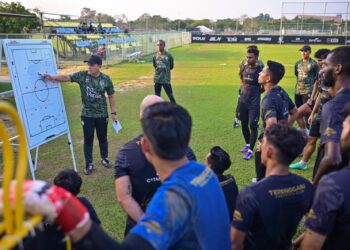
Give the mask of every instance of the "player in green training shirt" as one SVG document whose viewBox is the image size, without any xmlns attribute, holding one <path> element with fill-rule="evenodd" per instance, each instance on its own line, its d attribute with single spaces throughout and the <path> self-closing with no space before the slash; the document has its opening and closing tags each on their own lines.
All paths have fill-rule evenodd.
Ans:
<svg viewBox="0 0 350 250">
<path fill-rule="evenodd" d="M 176 103 L 175 98 L 174 99 L 172 88 L 170 83 L 171 79 L 171 70 L 173 69 L 174 65 L 174 60 L 171 54 L 166 51 L 165 50 L 165 42 L 162 40 L 158 40 L 157 45 L 157 49 L 158 49 L 157 53 L 153 58 L 153 65 L 155 69 L 154 81 L 155 85 L 154 84 L 155 94 L 160 97 L 161 91 L 162 86 L 171 102 Z"/>
</svg>

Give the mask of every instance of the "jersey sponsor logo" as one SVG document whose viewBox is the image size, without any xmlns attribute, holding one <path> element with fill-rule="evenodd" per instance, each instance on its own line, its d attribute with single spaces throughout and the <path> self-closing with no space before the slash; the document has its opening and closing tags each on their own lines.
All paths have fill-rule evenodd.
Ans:
<svg viewBox="0 0 350 250">
<path fill-rule="evenodd" d="M 336 131 L 333 129 L 329 127 L 327 127 L 324 133 L 325 136 L 329 137 L 336 134 Z"/>
<path fill-rule="evenodd" d="M 193 179 L 192 179 L 190 183 L 194 186 L 197 186 L 202 187 L 206 185 L 209 181 L 209 180 L 213 178 L 214 174 L 209 168 L 206 168 L 201 174 Z"/>
<path fill-rule="evenodd" d="M 317 217 L 313 209 L 309 209 L 311 210 L 307 213 L 306 218 L 307 216 L 307 220 L 308 219 L 316 220 L 317 218 Z"/>
<path fill-rule="evenodd" d="M 158 177 L 150 177 L 152 178 L 147 178 L 146 181 L 148 183 L 156 182 L 160 182 L 160 178 Z"/>
<path fill-rule="evenodd" d="M 88 97 L 97 98 L 102 98 L 101 94 L 97 93 L 94 88 L 92 88 L 88 86 L 86 86 L 86 94 Z"/>
<path fill-rule="evenodd" d="M 243 218 L 241 214 L 238 210 L 235 210 L 233 216 L 233 220 L 242 222 L 243 220 Z"/>
<path fill-rule="evenodd" d="M 304 184 L 299 184 L 301 185 L 294 186 L 287 188 L 270 190 L 268 191 L 270 195 L 275 197 L 276 198 L 281 198 L 298 195 L 304 193 L 305 189 L 306 189 L 306 185 Z"/>
</svg>

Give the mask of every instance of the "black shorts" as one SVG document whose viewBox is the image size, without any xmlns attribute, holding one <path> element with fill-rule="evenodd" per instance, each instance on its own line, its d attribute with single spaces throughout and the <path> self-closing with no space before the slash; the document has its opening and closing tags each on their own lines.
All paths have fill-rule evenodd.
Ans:
<svg viewBox="0 0 350 250">
<path fill-rule="evenodd" d="M 305 103 L 306 103 L 309 98 L 309 94 L 299 95 L 300 94 L 295 94 L 295 104 L 297 108 L 298 108 L 304 104 Z"/>
<path fill-rule="evenodd" d="M 310 128 L 309 135 L 311 137 L 321 138 L 320 137 L 320 123 L 319 119 L 315 118 Z"/>
</svg>

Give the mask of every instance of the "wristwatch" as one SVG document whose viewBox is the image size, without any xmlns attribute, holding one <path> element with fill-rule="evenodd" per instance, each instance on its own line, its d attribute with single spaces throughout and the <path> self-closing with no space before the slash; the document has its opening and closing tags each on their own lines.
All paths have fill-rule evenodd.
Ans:
<svg viewBox="0 0 350 250">
<path fill-rule="evenodd" d="M 116 112 L 111 112 L 111 115 L 116 115 Z"/>
</svg>

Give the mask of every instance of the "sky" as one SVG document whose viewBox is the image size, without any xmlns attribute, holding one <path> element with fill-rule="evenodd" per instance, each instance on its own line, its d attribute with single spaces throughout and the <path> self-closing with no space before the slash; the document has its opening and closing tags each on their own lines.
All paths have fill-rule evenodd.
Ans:
<svg viewBox="0 0 350 250">
<path fill-rule="evenodd" d="M 31 9 L 38 8 L 44 12 L 51 13 L 75 15 L 79 16 L 82 8 L 85 7 L 95 10 L 99 13 L 105 13 L 112 16 L 120 14 L 126 14 L 129 20 L 135 20 L 144 13 L 148 13 L 152 15 L 159 15 L 172 19 L 170 20 L 191 18 L 192 19 L 201 19 L 205 18 L 213 20 L 229 18 L 237 18 L 245 14 L 249 16 L 256 16 L 260 13 L 267 13 L 276 18 L 281 16 L 282 0 L 191 0 L 124 0 L 120 1 L 92 0 L 61 0 L 57 1 L 47 0 L 23 0 L 19 2 L 27 8 Z M 344 12 L 346 5 L 331 3 L 327 5 L 327 12 L 338 13 Z M 300 13 L 302 10 L 302 4 L 285 4 L 284 12 Z M 323 13 L 324 9 L 324 5 L 316 4 L 307 4 L 305 8 L 305 12 L 318 12 Z M 326 2 L 339 2 L 339 0 L 329 0 Z M 294 0 L 294 2 L 300 2 L 302 1 Z"/>
</svg>

